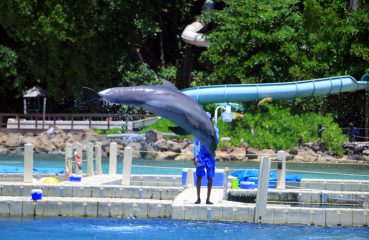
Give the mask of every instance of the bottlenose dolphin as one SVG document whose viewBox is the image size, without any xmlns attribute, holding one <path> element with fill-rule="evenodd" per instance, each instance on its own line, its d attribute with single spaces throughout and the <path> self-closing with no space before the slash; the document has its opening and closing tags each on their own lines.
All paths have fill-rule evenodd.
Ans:
<svg viewBox="0 0 369 240">
<path fill-rule="evenodd" d="M 180 128 L 171 128 L 171 130 L 179 134 L 186 134 L 180 130 L 181 128 L 195 136 L 201 141 L 212 156 L 215 157 L 215 152 L 217 145 L 217 139 L 215 130 L 207 114 L 194 100 L 177 89 L 173 84 L 166 80 L 162 80 L 164 85 L 130 86 L 132 87 L 118 87 L 106 89 L 97 93 L 93 90 L 89 88 L 84 88 L 84 94 L 88 101 L 96 99 L 118 104 L 124 104 L 140 106 L 144 109 L 169 120 L 178 125 Z"/>
</svg>

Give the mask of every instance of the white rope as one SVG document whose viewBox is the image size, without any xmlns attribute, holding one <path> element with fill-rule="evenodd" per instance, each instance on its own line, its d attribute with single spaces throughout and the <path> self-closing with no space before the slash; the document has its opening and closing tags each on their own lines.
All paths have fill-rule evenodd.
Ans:
<svg viewBox="0 0 369 240">
<path fill-rule="evenodd" d="M 317 172 L 298 170 L 286 170 L 289 172 L 293 171 L 294 172 L 308 173 L 313 174 L 318 174 L 335 175 L 352 176 L 358 176 L 365 177 L 369 177 L 369 175 L 361 174 L 354 174 L 342 173 L 338 173 L 322 172 Z"/>
</svg>

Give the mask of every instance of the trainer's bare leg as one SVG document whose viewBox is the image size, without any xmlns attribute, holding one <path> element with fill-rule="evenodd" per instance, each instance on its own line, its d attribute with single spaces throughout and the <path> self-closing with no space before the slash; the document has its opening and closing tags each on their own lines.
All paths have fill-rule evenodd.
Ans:
<svg viewBox="0 0 369 240">
<path fill-rule="evenodd" d="M 196 186 L 197 188 L 197 202 L 196 200 L 195 204 L 200 204 L 201 202 L 200 194 L 201 186 L 201 182 L 202 178 L 201 176 L 197 176 Z"/>
<path fill-rule="evenodd" d="M 208 176 L 208 182 L 207 195 L 206 204 L 214 204 L 210 201 L 210 197 L 213 183 L 213 178 L 209 178 Z"/>
</svg>

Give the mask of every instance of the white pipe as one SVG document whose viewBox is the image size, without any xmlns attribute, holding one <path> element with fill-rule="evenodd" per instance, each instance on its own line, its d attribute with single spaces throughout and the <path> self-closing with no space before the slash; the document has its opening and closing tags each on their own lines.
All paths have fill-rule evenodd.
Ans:
<svg viewBox="0 0 369 240">
<path fill-rule="evenodd" d="M 204 34 L 198 32 L 206 26 L 206 23 L 202 21 L 196 21 L 192 23 L 186 26 L 186 27 L 182 33 L 181 37 L 182 39 L 185 43 L 199 47 L 208 47 L 210 43 L 210 41 L 206 39 Z M 202 12 L 203 14 L 210 10 L 214 9 L 214 2 L 211 0 L 206 0 L 202 7 Z"/>
<path fill-rule="evenodd" d="M 214 118 L 214 126 L 217 127 L 218 117 L 218 112 L 219 108 L 223 108 L 221 109 L 225 110 L 225 107 L 221 106 L 218 106 L 215 110 L 213 120 Z"/>
<path fill-rule="evenodd" d="M 186 26 L 186 27 L 182 33 L 181 37 L 182 39 L 185 43 L 199 47 L 208 47 L 210 43 L 210 41 L 205 38 L 204 34 L 200 33 L 197 32 L 201 30 L 201 29 L 205 27 L 206 24 L 204 22 L 196 21 L 192 23 Z"/>
</svg>

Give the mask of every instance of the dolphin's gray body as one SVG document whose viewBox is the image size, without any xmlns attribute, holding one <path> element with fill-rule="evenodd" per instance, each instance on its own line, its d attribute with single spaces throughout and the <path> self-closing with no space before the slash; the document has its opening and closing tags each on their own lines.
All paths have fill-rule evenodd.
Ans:
<svg viewBox="0 0 369 240">
<path fill-rule="evenodd" d="M 97 93 L 90 89 L 86 88 L 89 92 L 89 98 L 105 100 L 111 103 L 116 103 L 140 106 L 146 110 L 163 117 L 173 122 L 182 128 L 196 136 L 201 141 L 212 156 L 215 157 L 215 152 L 217 145 L 217 139 L 215 130 L 208 116 L 200 106 L 192 99 L 178 90 L 174 85 L 169 82 L 164 80 L 162 85 L 139 86 L 110 88 Z"/>
</svg>

